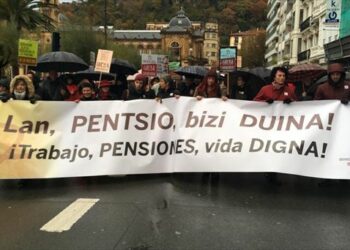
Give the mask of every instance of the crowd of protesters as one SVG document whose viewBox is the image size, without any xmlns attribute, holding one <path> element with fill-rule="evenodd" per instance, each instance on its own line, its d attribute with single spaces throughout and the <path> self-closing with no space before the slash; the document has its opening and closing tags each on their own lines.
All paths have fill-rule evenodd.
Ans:
<svg viewBox="0 0 350 250">
<path fill-rule="evenodd" d="M 87 79 L 83 79 L 78 82 L 73 74 L 64 74 L 59 76 L 57 72 L 53 71 L 49 72 L 47 77 L 41 80 L 33 71 L 25 75 L 19 75 L 15 77 L 10 81 L 4 79 L 0 79 L 0 99 L 4 102 L 10 99 L 19 100 L 28 100 L 34 104 L 37 100 L 54 101 L 73 101 L 118 100 L 152 99 L 159 100 L 166 98 L 183 96 L 196 97 L 199 101 L 203 98 L 220 98 L 224 100 L 231 99 L 262 101 L 269 103 L 273 103 L 273 101 L 282 101 L 287 104 L 294 101 L 317 100 L 326 100 L 335 99 L 340 100 L 343 104 L 347 104 L 349 100 L 350 83 L 345 79 L 345 70 L 342 64 L 338 63 L 332 63 L 328 65 L 328 78 L 323 84 L 317 85 L 312 85 L 309 80 L 302 84 L 303 88 L 302 92 L 298 91 L 298 84 L 294 84 L 287 81 L 288 77 L 288 70 L 283 67 L 276 67 L 271 70 L 271 84 L 264 85 L 257 94 L 250 90 L 250 85 L 246 83 L 246 79 L 242 76 L 237 77 L 234 84 L 229 88 L 220 81 L 220 76 L 217 71 L 213 69 L 208 71 L 207 75 L 201 80 L 191 78 L 187 78 L 182 81 L 175 81 L 168 75 L 158 77 L 150 78 L 140 73 L 136 75 L 134 80 L 128 84 L 126 77 L 120 77 L 115 81 L 109 81 L 105 80 L 93 82 Z"/>
</svg>

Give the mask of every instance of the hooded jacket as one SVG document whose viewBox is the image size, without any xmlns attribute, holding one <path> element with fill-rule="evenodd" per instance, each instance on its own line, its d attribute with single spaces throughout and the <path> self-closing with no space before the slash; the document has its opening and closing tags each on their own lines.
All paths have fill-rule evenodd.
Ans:
<svg viewBox="0 0 350 250">
<path fill-rule="evenodd" d="M 33 83 L 30 79 L 30 78 L 25 75 L 18 75 L 11 80 L 10 85 L 10 95 L 12 99 L 16 99 L 14 92 L 15 83 L 19 80 L 23 80 L 25 82 L 26 86 L 26 94 L 24 99 L 22 100 L 29 100 L 38 99 L 36 95 L 35 94 L 35 89 Z"/>
<path fill-rule="evenodd" d="M 333 63 L 328 66 L 328 81 L 318 86 L 314 99 L 315 100 L 349 100 L 350 96 L 350 82 L 346 80 L 345 79 L 345 72 L 344 68 L 341 64 L 337 63 Z M 330 75 L 336 72 L 343 74 L 339 82 L 335 83 L 332 81 Z"/>
</svg>

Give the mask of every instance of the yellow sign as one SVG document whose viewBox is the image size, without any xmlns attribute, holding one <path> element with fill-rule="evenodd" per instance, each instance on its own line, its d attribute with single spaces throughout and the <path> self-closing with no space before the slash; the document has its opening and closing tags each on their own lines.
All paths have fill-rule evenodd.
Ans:
<svg viewBox="0 0 350 250">
<path fill-rule="evenodd" d="M 19 64 L 32 65 L 36 65 L 37 61 L 38 51 L 38 42 L 29 40 L 20 39 L 19 42 L 18 54 L 19 60 Z"/>
</svg>

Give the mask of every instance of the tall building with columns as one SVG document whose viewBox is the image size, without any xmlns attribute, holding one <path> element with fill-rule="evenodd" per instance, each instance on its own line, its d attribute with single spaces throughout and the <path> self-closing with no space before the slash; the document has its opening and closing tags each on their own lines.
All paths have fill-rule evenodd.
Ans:
<svg viewBox="0 0 350 250">
<path fill-rule="evenodd" d="M 266 44 L 265 60 L 268 67 L 280 65 L 292 65 L 309 62 L 314 63 L 323 64 L 327 63 L 325 54 L 324 45 L 338 39 L 339 34 L 339 30 L 329 25 L 325 24 L 326 14 L 326 0 L 268 0 L 268 12 L 267 17 L 269 22 L 266 32 Z"/>
</svg>

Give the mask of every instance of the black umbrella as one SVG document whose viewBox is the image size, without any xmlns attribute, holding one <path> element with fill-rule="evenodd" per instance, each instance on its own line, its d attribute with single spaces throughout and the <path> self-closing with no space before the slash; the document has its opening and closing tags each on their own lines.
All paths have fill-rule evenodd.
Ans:
<svg viewBox="0 0 350 250">
<path fill-rule="evenodd" d="M 74 74 L 74 78 L 78 81 L 85 79 L 97 81 L 100 79 L 100 72 L 95 72 L 93 66 L 90 66 L 87 70 L 81 71 L 78 72 Z M 101 79 L 104 80 L 111 80 L 115 79 L 115 75 L 108 73 L 102 73 L 102 77 Z"/>
<path fill-rule="evenodd" d="M 248 72 L 257 76 L 261 78 L 267 83 L 271 82 L 270 76 L 271 74 L 271 70 L 263 67 L 254 67 L 256 68 L 249 69 Z"/>
<path fill-rule="evenodd" d="M 138 72 L 137 71 L 137 70 L 134 65 L 133 65 L 126 60 L 113 58 L 111 65 L 110 72 L 113 73 L 124 75 L 132 75 Z"/>
<path fill-rule="evenodd" d="M 208 69 L 203 66 L 193 65 L 195 66 L 185 66 L 178 69 L 174 72 L 180 75 L 183 75 L 187 77 L 194 78 L 202 78 L 208 73 Z"/>
<path fill-rule="evenodd" d="M 242 77 L 247 86 L 249 90 L 249 95 L 253 97 L 259 92 L 262 87 L 268 83 L 269 83 L 269 79 L 270 73 L 262 68 L 256 68 L 250 69 L 246 68 L 242 68 L 237 70 L 232 73 L 233 79 L 234 77 L 234 82 L 236 82 L 238 77 Z"/>
<path fill-rule="evenodd" d="M 74 72 L 84 70 L 88 68 L 88 65 L 79 57 L 72 53 L 62 51 L 58 51 L 56 52 L 50 52 L 43 55 L 38 58 L 37 66 L 35 68 L 36 71 L 45 72 L 53 71 L 62 72 Z"/>
</svg>

